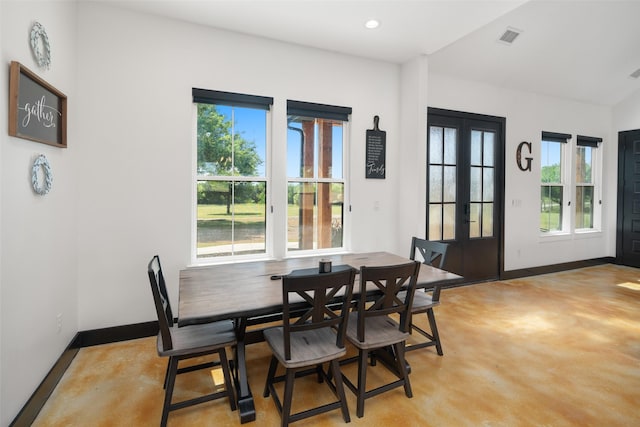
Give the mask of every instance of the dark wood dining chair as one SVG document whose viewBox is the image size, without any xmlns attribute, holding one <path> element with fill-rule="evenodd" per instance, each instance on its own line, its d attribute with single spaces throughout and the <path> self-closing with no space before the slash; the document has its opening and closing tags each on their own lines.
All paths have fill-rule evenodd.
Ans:
<svg viewBox="0 0 640 427">
<path fill-rule="evenodd" d="M 232 411 L 236 409 L 236 405 L 231 377 L 231 373 L 226 353 L 226 347 L 233 347 L 237 344 L 233 321 L 222 321 L 204 324 L 186 326 L 178 328 L 175 324 L 159 257 L 155 255 L 148 264 L 148 274 L 158 319 L 159 329 L 157 340 L 157 352 L 160 357 L 168 357 L 169 361 L 164 382 L 165 396 L 160 425 L 166 426 L 169 412 L 175 410 L 220 398 L 227 397 Z M 221 366 L 224 378 L 224 390 L 216 391 L 206 395 L 178 402 L 172 404 L 172 397 L 177 374 L 194 371 L 215 366 Z M 211 361 L 195 365 L 178 368 L 179 361 L 214 354 L 218 355 L 220 361 Z"/>
<path fill-rule="evenodd" d="M 435 345 L 436 349 L 438 355 L 442 356 L 443 352 L 440 338 L 433 309 L 440 304 L 441 285 L 436 284 L 432 290 L 421 289 L 416 291 L 411 309 L 412 316 L 422 313 L 426 313 L 429 324 L 430 331 L 426 331 L 415 324 L 412 319 L 411 325 L 411 329 L 417 332 L 427 339 L 425 341 L 411 344 L 406 346 L 406 351 L 411 351 Z M 442 269 L 445 264 L 446 256 L 448 247 L 447 243 L 426 240 L 421 238 L 413 237 L 411 245 L 410 258 L 416 261 L 416 254 L 419 254 L 424 264 L 431 265 Z"/>
<path fill-rule="evenodd" d="M 414 261 L 406 264 L 377 267 L 360 267 L 360 296 L 357 303 L 357 310 L 350 312 L 347 330 L 347 340 L 358 349 L 358 357 L 343 360 L 343 363 L 358 361 L 358 371 L 357 386 L 343 374 L 344 383 L 357 396 L 357 417 L 364 416 L 364 400 L 403 385 L 406 397 L 412 397 L 412 393 L 409 375 L 404 355 L 405 351 L 405 340 L 409 337 L 410 319 L 410 308 L 415 290 L 420 263 Z M 370 390 L 366 390 L 367 364 L 370 354 L 373 358 L 372 362 L 378 359 L 394 373 L 399 379 Z M 401 289 L 406 289 L 401 298 Z M 391 316 L 398 317 L 399 321 L 394 320 Z M 371 287 L 366 295 L 367 285 Z M 371 354 L 376 349 L 375 356 Z"/>
<path fill-rule="evenodd" d="M 339 366 L 338 359 L 346 354 L 345 341 L 346 321 L 351 302 L 356 271 L 351 266 L 334 266 L 332 272 L 319 274 L 318 269 L 297 270 L 282 278 L 283 305 L 283 325 L 264 330 L 264 336 L 273 354 L 271 360 L 263 395 L 267 398 L 270 394 L 281 416 L 281 425 L 286 426 L 293 422 L 318 414 L 334 410 L 341 409 L 344 421 L 349 422 L 350 418 Z M 317 373 L 319 382 L 325 381 L 338 400 L 318 407 L 291 414 L 294 380 L 298 377 Z M 282 403 L 276 391 L 274 383 L 285 381 Z M 276 376 L 278 363 L 285 368 L 285 375 Z M 330 364 L 326 372 L 323 366 L 325 363 Z"/>
</svg>

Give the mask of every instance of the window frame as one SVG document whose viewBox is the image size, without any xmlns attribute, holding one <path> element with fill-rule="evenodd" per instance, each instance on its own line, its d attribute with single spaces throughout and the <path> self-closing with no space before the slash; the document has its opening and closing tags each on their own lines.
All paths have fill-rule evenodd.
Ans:
<svg viewBox="0 0 640 427">
<path fill-rule="evenodd" d="M 540 185 L 541 191 L 543 186 L 548 187 L 560 187 L 562 190 L 562 195 L 561 208 L 560 212 L 562 217 L 559 230 L 542 230 L 540 218 L 538 224 L 539 231 L 542 236 L 559 235 L 568 234 L 570 231 L 571 220 L 570 222 L 571 212 L 569 209 L 570 199 L 567 201 L 571 179 L 567 172 L 573 169 L 568 162 L 570 157 L 567 147 L 572 136 L 571 134 L 543 131 L 540 142 L 540 154 L 541 158 L 540 165 Z M 542 142 L 560 143 L 560 182 L 546 183 L 542 182 Z M 540 207 L 539 212 L 542 213 L 542 198 L 540 198 Z"/>
<path fill-rule="evenodd" d="M 192 104 L 193 120 L 192 124 L 193 136 L 192 146 L 193 150 L 192 163 L 192 197 L 191 232 L 192 236 L 190 246 L 192 264 L 197 265 L 223 263 L 232 261 L 269 259 L 273 251 L 273 221 L 271 213 L 272 182 L 271 175 L 271 108 L 273 104 L 273 97 L 260 96 L 196 88 L 192 88 Z M 264 182 L 266 187 L 265 192 L 265 249 L 263 253 L 238 254 L 204 257 L 198 257 L 198 185 L 199 181 L 229 181 L 235 184 L 242 182 Z M 265 111 L 265 130 L 264 175 L 258 176 L 237 175 L 233 174 L 228 175 L 202 175 L 198 173 L 198 137 L 197 133 L 198 123 L 198 104 L 208 104 L 236 108 L 252 108 Z"/>
<path fill-rule="evenodd" d="M 350 117 L 352 113 L 352 107 L 347 107 L 292 100 L 287 100 L 286 118 L 288 123 L 291 116 L 338 121 L 342 121 L 342 178 L 337 179 L 332 177 L 320 177 L 319 168 L 314 166 L 314 177 L 290 177 L 287 170 L 284 175 L 286 194 L 288 194 L 289 185 L 293 183 L 312 183 L 316 185 L 315 195 L 319 194 L 316 186 L 320 184 L 329 184 L 338 183 L 343 185 L 342 216 L 342 246 L 338 247 L 305 249 L 290 249 L 288 243 L 288 231 L 282 236 L 285 258 L 338 253 L 346 252 L 350 246 L 350 223 L 348 214 L 350 210 L 350 169 L 349 165 L 350 127 Z M 287 136 L 285 158 L 288 165 L 288 136 Z M 288 214 L 285 214 L 285 221 L 288 221 Z M 286 201 L 288 206 L 288 196 Z"/>
<path fill-rule="evenodd" d="M 578 183 L 576 171 L 573 171 L 574 183 L 574 195 L 576 202 L 573 210 L 574 220 L 574 232 L 579 233 L 584 233 L 597 232 L 601 231 L 601 209 L 602 205 L 600 164 L 601 156 L 600 143 L 602 142 L 602 138 L 593 137 L 581 135 L 577 135 L 575 149 L 573 150 L 576 157 L 574 161 L 574 167 L 577 167 L 576 162 L 578 158 L 577 150 L 581 147 L 591 147 L 591 183 Z M 593 187 L 592 202 L 592 227 L 577 227 L 577 210 L 578 206 L 577 201 L 577 191 L 579 187 Z"/>
<path fill-rule="evenodd" d="M 602 138 L 578 135 L 574 139 L 571 134 L 542 131 L 541 141 L 561 143 L 561 183 L 557 183 L 563 188 L 562 201 L 562 230 L 555 230 L 543 231 L 539 223 L 540 237 L 545 238 L 567 236 L 581 236 L 601 232 L 602 198 L 601 194 L 602 182 L 601 168 L 602 152 L 599 145 L 602 141 Z M 577 190 L 581 187 L 593 187 L 592 227 L 585 227 L 577 228 Z M 577 169 L 578 149 L 582 146 L 591 147 L 591 183 L 582 183 L 577 180 Z M 549 183 L 543 183 L 541 175 L 540 186 L 549 185 Z M 540 210 L 542 214 L 542 199 L 540 199 Z M 542 157 L 541 155 L 540 172 L 542 172 Z M 539 152 L 542 154 L 542 144 Z"/>
</svg>

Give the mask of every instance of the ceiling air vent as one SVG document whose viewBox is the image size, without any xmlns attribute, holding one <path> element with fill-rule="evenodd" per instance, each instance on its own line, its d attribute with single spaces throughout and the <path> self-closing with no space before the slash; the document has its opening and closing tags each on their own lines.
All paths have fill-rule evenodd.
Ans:
<svg viewBox="0 0 640 427">
<path fill-rule="evenodd" d="M 512 44 L 515 39 L 519 36 L 522 31 L 511 27 L 508 27 L 506 30 L 499 39 L 498 41 L 508 45 Z"/>
<path fill-rule="evenodd" d="M 640 69 L 637 69 L 637 70 L 633 72 L 630 76 L 631 77 L 636 79 L 640 77 Z"/>
</svg>

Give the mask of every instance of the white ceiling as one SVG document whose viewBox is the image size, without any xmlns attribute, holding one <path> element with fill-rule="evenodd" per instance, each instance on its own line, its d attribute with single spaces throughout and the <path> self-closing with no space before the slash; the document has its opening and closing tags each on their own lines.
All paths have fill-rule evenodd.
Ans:
<svg viewBox="0 0 640 427">
<path fill-rule="evenodd" d="M 110 4 L 147 13 L 151 13 L 227 30 L 378 60 L 401 63 L 421 55 L 429 55 L 429 69 L 433 71 L 519 90 L 548 94 L 597 104 L 614 105 L 640 88 L 640 79 L 633 79 L 628 76 L 640 67 L 640 0 L 320 0 L 107 0 Z M 513 27 L 523 31 L 513 44 L 508 46 L 496 41 L 508 27 Z M 378 18 L 382 24 L 377 30 L 367 30 L 363 23 L 370 18 Z"/>
</svg>

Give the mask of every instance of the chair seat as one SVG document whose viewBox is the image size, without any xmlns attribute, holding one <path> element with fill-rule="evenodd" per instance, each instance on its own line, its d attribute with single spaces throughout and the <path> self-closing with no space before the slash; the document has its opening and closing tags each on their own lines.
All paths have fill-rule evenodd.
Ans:
<svg viewBox="0 0 640 427">
<path fill-rule="evenodd" d="M 367 317 L 365 321 L 365 342 L 359 341 L 357 336 L 358 312 L 350 312 L 346 335 L 350 342 L 358 348 L 363 349 L 378 348 L 388 346 L 405 340 L 409 337 L 409 333 L 399 331 L 399 324 L 388 316 Z"/>
<path fill-rule="evenodd" d="M 425 311 L 430 308 L 433 308 L 441 303 L 438 301 L 433 302 L 431 293 L 419 290 L 414 293 L 414 298 L 411 310 L 412 313 L 419 313 Z M 404 300 L 406 292 L 399 292 L 399 298 Z"/>
<path fill-rule="evenodd" d="M 163 350 L 163 344 L 161 334 L 158 335 L 157 346 L 159 356 L 179 356 L 211 351 L 220 348 L 236 345 L 236 336 L 234 330 L 234 326 L 232 321 L 220 321 L 218 322 L 180 327 L 174 326 L 170 327 L 173 344 L 173 348 L 168 350 Z"/>
<path fill-rule="evenodd" d="M 306 331 L 299 331 L 290 333 L 291 347 L 291 360 L 286 360 L 284 354 L 284 332 L 283 327 L 275 327 L 264 330 L 264 337 L 276 357 L 283 366 L 288 369 L 320 364 L 341 357 L 346 354 L 346 348 L 339 348 L 336 344 L 336 334 L 331 328 L 324 328 Z"/>
</svg>

